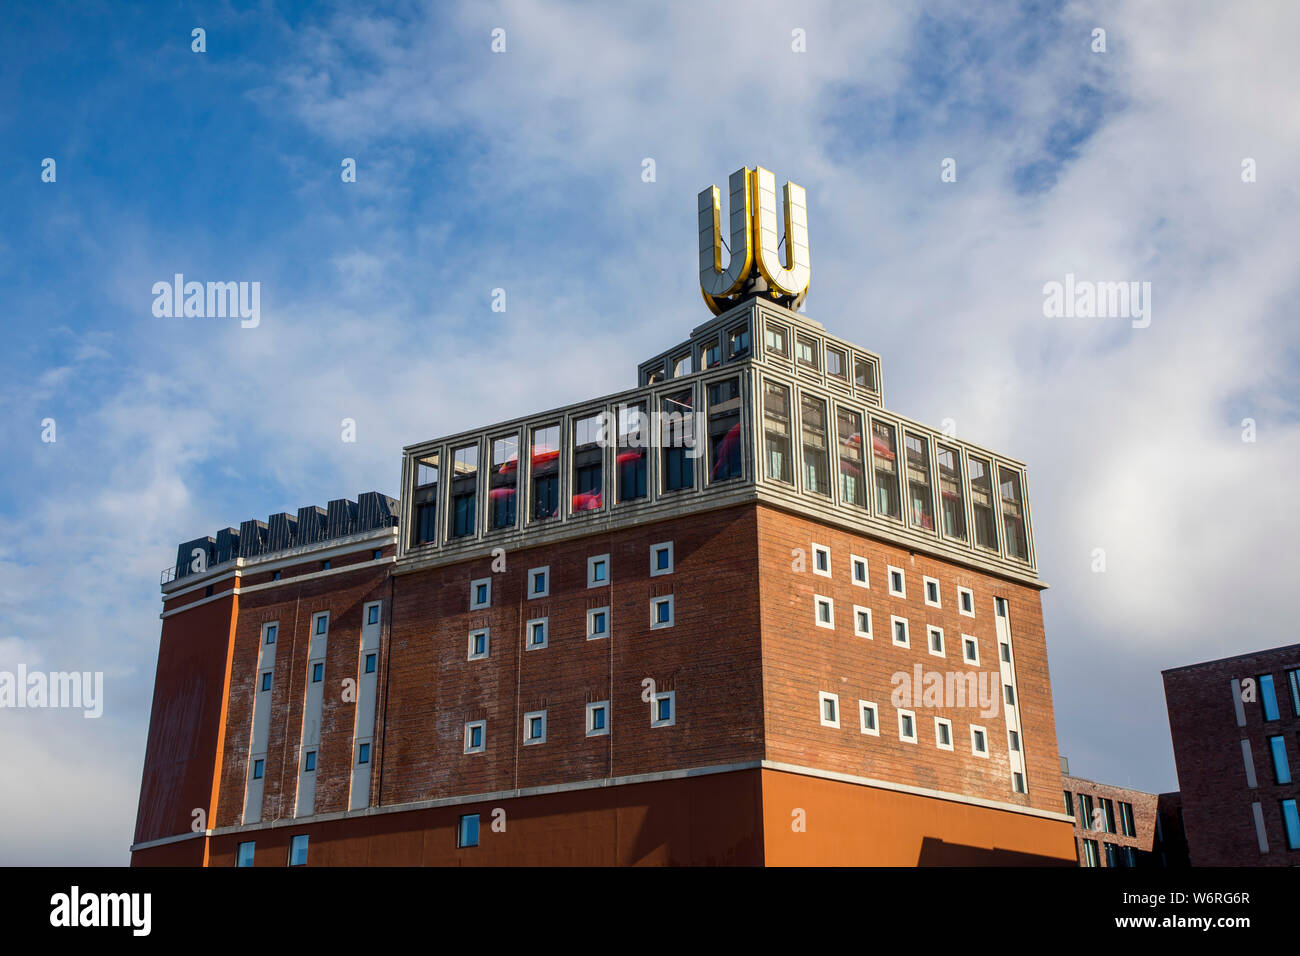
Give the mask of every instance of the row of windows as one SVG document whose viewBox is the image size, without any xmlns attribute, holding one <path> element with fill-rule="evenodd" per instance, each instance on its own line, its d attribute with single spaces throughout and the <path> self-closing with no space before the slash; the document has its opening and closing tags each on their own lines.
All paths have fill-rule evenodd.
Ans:
<svg viewBox="0 0 1300 956">
<path fill-rule="evenodd" d="M 818 627 L 835 630 L 834 599 L 828 596 L 814 594 L 814 622 Z M 852 607 L 854 635 L 874 640 L 872 609 L 855 603 Z M 892 645 L 910 649 L 910 620 L 904 616 L 890 615 L 890 630 Z M 926 625 L 926 641 L 929 652 L 932 656 L 947 657 L 947 648 L 944 629 L 936 625 Z M 962 633 L 960 637 L 960 646 L 963 662 L 975 665 L 981 664 L 977 637 Z M 1010 645 L 1000 640 L 999 645 L 1001 660 L 1010 664 Z M 1014 689 L 1008 684 L 1006 690 L 1007 703 L 1014 704 Z"/>
<path fill-rule="evenodd" d="M 876 515 L 906 523 L 914 529 L 939 533 L 964 545 L 969 542 L 967 502 L 975 547 L 992 552 L 999 552 L 998 513 L 1001 517 L 1001 546 L 1007 556 L 1027 562 L 1029 557 L 1021 472 L 875 414 L 869 414 L 870 453 L 866 448 L 863 411 L 841 404 L 829 409 L 826 398 L 799 388 L 794 405 L 789 384 L 767 379 L 762 385 L 763 454 L 765 478 L 795 486 L 794 435 L 799 435 L 800 489 L 828 499 L 837 494 L 840 504 L 869 509 Z M 832 488 L 832 448 L 838 463 L 838 486 Z M 902 434 L 903 460 L 899 459 L 899 430 Z M 938 491 L 938 519 L 936 524 L 936 486 Z M 998 495 L 994 496 L 995 464 Z"/>
<path fill-rule="evenodd" d="M 828 692 L 819 692 L 819 718 L 822 726 L 839 729 L 841 725 L 839 695 Z M 858 700 L 859 730 L 863 735 L 880 736 L 880 726 L 878 706 L 874 701 Z M 897 718 L 898 740 L 909 743 L 919 743 L 918 728 L 915 711 L 900 709 L 896 711 Z M 934 743 L 938 749 L 954 751 L 953 721 L 947 718 L 933 717 Z M 990 754 L 986 727 L 972 724 L 969 728 L 971 754 L 987 758 Z M 1012 778 L 1016 792 L 1024 792 L 1023 774 L 1015 773 Z M 1020 746 L 1019 735 L 1012 730 L 1009 740 L 1012 750 L 1018 751 Z"/>
<path fill-rule="evenodd" d="M 299 834 L 291 837 L 288 861 L 288 865 L 293 866 L 305 865 L 307 861 L 309 838 L 307 834 Z M 240 867 L 254 867 L 255 849 L 255 840 L 238 843 L 235 866 Z"/>
<path fill-rule="evenodd" d="M 612 722 L 610 701 L 604 700 L 585 704 L 585 737 L 591 737 L 610 735 Z M 675 725 L 676 720 L 675 691 L 655 693 L 650 703 L 650 727 L 655 728 Z M 525 712 L 523 719 L 523 745 L 544 744 L 547 739 L 548 710 Z M 471 754 L 487 752 L 487 720 L 468 721 L 464 726 L 464 753 Z"/>
<path fill-rule="evenodd" d="M 1067 790 L 1064 794 L 1066 813 L 1075 816 L 1082 830 L 1097 830 L 1108 833 L 1120 833 L 1127 837 L 1137 837 L 1132 804 L 1123 801 L 1119 802 L 1118 830 L 1115 803 L 1111 798 L 1100 798 L 1094 805 L 1094 797 L 1089 794 L 1079 794 L 1077 815 L 1074 794 Z"/>
<path fill-rule="evenodd" d="M 370 763 L 371 743 L 360 743 L 357 749 L 357 765 L 364 765 Z M 317 768 L 317 751 L 306 751 L 304 755 L 303 772 L 314 772 Z M 252 775 L 255 780 L 264 779 L 265 767 L 265 761 L 262 757 L 253 761 Z"/>
<path fill-rule="evenodd" d="M 833 578 L 831 549 L 827 546 L 812 542 L 813 574 L 828 578 Z M 886 586 L 890 596 L 906 599 L 907 595 L 906 576 L 904 569 L 886 565 Z M 868 558 L 850 554 L 850 579 L 855 586 L 871 589 Z M 929 576 L 922 577 L 924 604 L 937 608 L 943 608 L 940 580 Z M 964 616 L 975 617 L 974 595 L 971 588 L 956 586 L 958 611 Z"/>
<path fill-rule="evenodd" d="M 1131 846 L 1124 846 L 1106 842 L 1104 846 L 1106 858 L 1106 866 L 1114 868 L 1132 868 L 1137 866 L 1137 857 L 1135 848 Z M 1082 839 L 1083 853 L 1081 862 L 1084 867 L 1100 867 L 1098 841 L 1090 839 Z"/>
<path fill-rule="evenodd" d="M 609 637 L 611 633 L 610 606 L 604 606 L 586 609 L 586 640 L 596 640 Z M 650 599 L 650 629 L 671 628 L 674 624 L 674 599 L 672 594 Z M 549 646 L 549 617 L 528 619 L 525 626 L 525 650 L 543 649 Z M 480 660 L 489 658 L 491 651 L 491 627 L 481 627 L 468 632 L 468 660 Z"/>
<path fill-rule="evenodd" d="M 650 577 L 661 576 L 674 573 L 673 541 L 656 543 L 650 546 Z M 609 553 L 587 558 L 587 589 L 603 587 L 611 583 L 611 565 Z M 550 565 L 529 569 L 527 577 L 526 598 L 532 600 L 549 597 L 551 593 Z M 492 607 L 492 577 L 471 580 L 470 585 L 470 610 L 480 610 Z"/>
</svg>

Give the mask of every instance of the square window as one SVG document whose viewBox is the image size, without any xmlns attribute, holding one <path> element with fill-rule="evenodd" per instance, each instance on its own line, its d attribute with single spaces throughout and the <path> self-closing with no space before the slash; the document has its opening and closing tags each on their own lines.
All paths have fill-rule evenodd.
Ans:
<svg viewBox="0 0 1300 956">
<path fill-rule="evenodd" d="M 917 743 L 915 719 L 914 712 L 901 710 L 898 712 L 899 728 L 899 736 L 901 741 L 912 743 Z"/>
<path fill-rule="evenodd" d="M 239 842 L 236 867 L 252 867 L 254 864 L 255 848 L 255 841 Z"/>
<path fill-rule="evenodd" d="M 263 692 L 270 691 L 272 688 L 272 679 L 273 675 L 270 671 L 262 673 L 261 690 Z"/>
<path fill-rule="evenodd" d="M 323 635 L 327 634 L 328 628 L 328 614 L 321 614 L 316 617 L 315 622 L 315 635 Z"/>
<path fill-rule="evenodd" d="M 265 644 L 275 644 L 276 642 L 278 627 L 276 624 L 265 625 Z"/>
<path fill-rule="evenodd" d="M 373 625 L 379 623 L 380 605 L 378 604 L 373 604 L 368 607 L 367 612 L 367 625 Z"/>
<path fill-rule="evenodd" d="M 903 570 L 892 566 L 888 566 L 887 571 L 889 586 L 889 595 L 904 598 L 906 597 L 905 582 L 905 578 Z"/>
<path fill-rule="evenodd" d="M 597 608 L 592 608 L 587 610 L 587 639 L 591 640 L 607 637 L 609 633 L 609 606 Z"/>
<path fill-rule="evenodd" d="M 906 647 L 910 647 L 910 639 L 907 619 L 896 616 L 891 616 L 891 627 L 893 644 L 897 646 Z"/>
<path fill-rule="evenodd" d="M 312 683 L 323 682 L 323 676 L 324 662 L 315 662 L 312 667 Z"/>
<path fill-rule="evenodd" d="M 851 554 L 852 580 L 854 584 L 865 588 L 869 588 L 869 573 L 868 562 L 866 558 Z"/>
<path fill-rule="evenodd" d="M 272 581 L 278 581 L 282 579 L 282 572 L 277 570 L 273 574 Z"/>
<path fill-rule="evenodd" d="M 480 814 L 467 814 L 459 816 L 457 839 L 457 848 L 470 848 L 479 846 L 479 828 Z"/>
<path fill-rule="evenodd" d="M 380 560 L 382 557 L 382 550 L 376 548 L 372 553 L 372 560 Z"/>
<path fill-rule="evenodd" d="M 968 635 L 962 635 L 963 657 L 963 662 L 977 665 L 979 664 L 978 643 L 975 637 Z"/>
<path fill-rule="evenodd" d="M 371 653 L 366 655 L 365 660 L 364 673 L 374 673 L 377 666 L 377 654 Z"/>
<path fill-rule="evenodd" d="M 848 362 L 846 353 L 838 349 L 828 347 L 826 351 L 826 368 L 828 375 L 846 382 L 848 378 Z"/>
<path fill-rule="evenodd" d="M 657 576 L 673 573 L 674 562 L 673 542 L 663 542 L 651 546 L 650 553 L 650 576 Z"/>
<path fill-rule="evenodd" d="M 371 744 L 367 742 L 359 744 L 358 751 L 358 765 L 368 764 L 370 760 L 370 752 Z"/>
<path fill-rule="evenodd" d="M 988 757 L 987 736 L 985 728 L 980 726 L 972 725 L 970 729 L 972 753 L 979 756 Z"/>
<path fill-rule="evenodd" d="M 544 743 L 546 739 L 546 710 L 526 713 L 524 717 L 524 745 Z"/>
<path fill-rule="evenodd" d="M 489 657 L 490 651 L 490 628 L 483 628 L 470 632 L 468 641 L 469 645 L 468 660 L 474 660 L 485 659 Z"/>
<path fill-rule="evenodd" d="M 484 578 L 471 581 L 470 596 L 470 609 L 475 610 L 489 607 L 491 602 L 491 578 Z"/>
<path fill-rule="evenodd" d="M 316 751 L 309 751 L 305 753 L 304 767 L 304 771 L 309 772 L 316 770 Z"/>
<path fill-rule="evenodd" d="M 952 751 L 954 749 L 953 744 L 952 725 L 949 719 L 934 717 L 935 729 L 936 746 L 940 749 Z"/>
<path fill-rule="evenodd" d="M 586 704 L 586 737 L 609 735 L 609 701 L 600 701 Z"/>
<path fill-rule="evenodd" d="M 527 650 L 544 648 L 548 646 L 548 618 L 532 619 L 527 624 Z"/>
<path fill-rule="evenodd" d="M 656 629 L 674 626 L 674 608 L 673 595 L 668 595 L 651 599 L 651 628 Z"/>
<path fill-rule="evenodd" d="M 975 618 L 974 599 L 973 591 L 970 588 L 958 587 L 957 589 L 959 600 L 959 610 L 962 615 Z"/>
<path fill-rule="evenodd" d="M 264 773 L 264 759 L 255 759 L 253 765 L 253 780 L 263 779 Z"/>
<path fill-rule="evenodd" d="M 549 566 L 529 570 L 529 578 L 528 599 L 534 599 L 549 596 Z"/>
<path fill-rule="evenodd" d="M 821 725 L 834 728 L 839 728 L 838 696 L 831 693 L 819 692 L 819 712 Z"/>
<path fill-rule="evenodd" d="M 863 734 L 879 736 L 878 710 L 875 703 L 864 701 L 859 701 L 860 719 L 860 729 Z"/>
<path fill-rule="evenodd" d="M 293 866 L 305 865 L 307 863 L 308 851 L 308 844 L 309 840 L 308 835 L 302 834 L 292 836 L 290 854 L 290 865 Z"/>
<path fill-rule="evenodd" d="M 871 609 L 860 606 L 854 606 L 854 630 L 855 636 L 863 637 L 869 639 L 873 639 L 871 617 Z"/>
<path fill-rule="evenodd" d="M 663 692 L 655 694 L 651 724 L 652 728 L 675 725 L 675 692 Z"/>
<path fill-rule="evenodd" d="M 946 656 L 944 641 L 944 635 L 942 629 L 938 627 L 930 626 L 928 629 L 928 639 L 929 651 L 931 655 L 941 657 Z"/>
<path fill-rule="evenodd" d="M 812 545 L 813 559 L 813 570 L 815 574 L 826 577 L 832 577 L 831 566 L 831 556 L 829 547 L 813 543 Z"/>
<path fill-rule="evenodd" d="M 796 363 L 814 370 L 819 369 L 817 343 L 813 340 L 802 335 L 796 335 Z"/>
<path fill-rule="evenodd" d="M 331 560 L 324 560 L 321 564 L 321 570 L 329 570 L 331 567 Z"/>
<path fill-rule="evenodd" d="M 787 331 L 783 326 L 767 323 L 765 327 L 764 336 L 765 349 L 768 353 L 778 355 L 788 360 L 790 358 L 789 341 Z"/>
<path fill-rule="evenodd" d="M 930 606 L 937 607 L 941 607 L 939 580 L 929 577 L 923 577 L 925 599 L 925 603 Z"/>
<path fill-rule="evenodd" d="M 833 600 L 829 597 L 815 594 L 815 622 L 818 627 L 834 630 L 834 619 Z"/>
<path fill-rule="evenodd" d="M 465 723 L 465 745 L 464 749 L 466 754 L 483 752 L 485 748 L 485 735 L 486 721 L 479 720 Z"/>
<path fill-rule="evenodd" d="M 587 586 L 590 588 L 603 586 L 609 583 L 609 554 L 587 558 Z"/>
</svg>

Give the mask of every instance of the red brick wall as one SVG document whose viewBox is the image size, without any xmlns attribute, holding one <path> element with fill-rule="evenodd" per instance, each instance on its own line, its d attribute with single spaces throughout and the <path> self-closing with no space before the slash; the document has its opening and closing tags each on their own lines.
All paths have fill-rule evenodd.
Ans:
<svg viewBox="0 0 1300 956">
<path fill-rule="evenodd" d="M 773 509 L 759 508 L 758 544 L 762 571 L 760 586 L 764 643 L 767 759 L 988 799 L 1060 813 L 1062 809 L 1058 752 L 1038 590 Z M 982 717 L 979 708 L 911 708 L 916 716 L 918 743 L 900 741 L 891 678 L 897 672 L 913 673 L 915 663 L 927 671 L 987 671 L 999 702 L 996 716 Z M 994 596 L 1008 599 L 1027 778 L 1027 795 L 1012 791 L 994 612 Z M 839 694 L 840 728 L 821 726 L 818 707 L 819 690 Z M 863 735 L 859 727 L 858 699 L 877 703 L 880 736 Z M 834 631 L 815 626 L 814 594 L 834 598 Z M 832 578 L 813 574 L 813 542 L 831 548 Z M 933 717 L 952 719 L 954 750 L 936 748 Z M 853 605 L 871 608 L 873 640 L 854 635 Z M 910 648 L 894 646 L 890 630 L 891 614 L 909 619 Z M 970 724 L 986 727 L 990 754 L 986 759 L 971 754 Z M 889 564 L 905 571 L 906 598 L 890 597 L 886 577 Z M 868 559 L 870 588 L 852 584 L 850 556 L 854 554 Z M 927 625 L 944 629 L 946 657 L 928 653 Z M 963 663 L 961 634 L 977 637 L 980 666 Z M 974 590 L 975 618 L 959 615 L 957 586 Z M 939 579 L 941 609 L 924 603 L 923 576 Z M 803 549 L 803 571 L 794 570 L 795 549 Z"/>
<path fill-rule="evenodd" d="M 1062 790 L 1071 792 L 1076 819 L 1074 830 L 1079 863 L 1083 865 L 1085 859 L 1082 840 L 1088 839 L 1096 842 L 1100 867 L 1107 867 L 1105 843 L 1131 847 L 1141 855 L 1136 862 L 1140 866 L 1160 865 L 1156 835 L 1157 795 L 1069 776 L 1062 776 Z M 1111 799 L 1114 809 L 1114 833 L 1091 829 L 1092 820 L 1087 820 L 1088 828 L 1080 825 L 1083 815 L 1081 796 L 1086 794 L 1092 797 L 1094 811 L 1102 808 L 1102 798 Z M 1136 836 L 1130 837 L 1124 835 L 1120 803 L 1132 804 Z M 1063 792 L 1062 797 L 1062 812 L 1065 808 Z"/>
<path fill-rule="evenodd" d="M 1300 666 L 1300 644 L 1163 672 L 1163 676 L 1189 855 L 1192 866 L 1280 866 L 1300 864 L 1300 850 L 1287 850 L 1280 800 L 1300 797 L 1297 784 L 1276 785 L 1267 737 L 1283 734 L 1293 780 L 1300 779 L 1300 751 L 1297 747 L 1300 725 L 1289 695 L 1285 671 Z M 1266 722 L 1259 702 L 1244 703 L 1246 726 L 1237 726 L 1230 681 L 1272 673 L 1278 697 L 1279 720 Z M 1251 804 L 1260 802 L 1270 851 L 1260 853 Z M 1258 787 L 1248 787 L 1241 746 L 1242 739 L 1250 740 Z"/>
</svg>

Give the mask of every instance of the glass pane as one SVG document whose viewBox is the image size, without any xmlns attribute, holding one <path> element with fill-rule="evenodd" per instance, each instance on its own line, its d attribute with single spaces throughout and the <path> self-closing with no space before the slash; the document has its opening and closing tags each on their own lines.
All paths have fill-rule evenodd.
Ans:
<svg viewBox="0 0 1300 956">
<path fill-rule="evenodd" d="M 896 435 L 893 425 L 872 419 L 873 458 L 877 499 L 876 508 L 878 513 L 900 519 L 901 513 L 896 456 Z"/>
<path fill-rule="evenodd" d="M 533 429 L 530 453 L 532 493 L 532 520 L 545 520 L 556 517 L 559 512 L 559 454 L 560 430 L 558 424 Z"/>
<path fill-rule="evenodd" d="M 927 437 L 911 432 L 905 432 L 909 514 L 909 520 L 912 525 L 927 530 L 933 530 L 933 502 L 931 486 L 929 449 Z"/>
<path fill-rule="evenodd" d="M 839 407 L 837 411 L 837 422 L 841 487 L 841 496 L 844 503 L 865 507 L 866 485 L 862 443 L 862 418 L 858 412 Z"/>
<path fill-rule="evenodd" d="M 660 436 L 662 444 L 662 485 L 665 492 L 693 488 L 695 483 L 694 465 L 696 452 L 694 448 L 695 440 L 692 389 L 685 389 L 661 397 L 661 418 Z"/>
<path fill-rule="evenodd" d="M 829 460 L 825 401 L 804 394 L 801 398 L 801 419 L 804 474 L 804 486 L 806 490 L 822 495 L 829 496 L 831 492 L 829 473 Z"/>
<path fill-rule="evenodd" d="M 874 363 L 864 358 L 856 358 L 854 363 L 855 375 L 855 383 L 858 388 L 874 391 L 876 390 L 876 380 Z"/>
<path fill-rule="evenodd" d="M 623 502 L 647 497 L 647 451 L 649 432 L 644 403 L 624 406 L 619 409 L 619 433 L 616 463 L 618 501 Z"/>
<path fill-rule="evenodd" d="M 749 329 L 747 324 L 733 329 L 728 332 L 728 353 L 730 359 L 742 358 L 748 355 L 750 342 Z"/>
<path fill-rule="evenodd" d="M 969 461 L 971 488 L 971 500 L 974 519 L 975 543 L 980 547 L 996 551 L 998 547 L 993 511 L 992 486 L 988 461 L 972 456 Z"/>
<path fill-rule="evenodd" d="M 815 341 L 801 335 L 796 337 L 796 361 L 801 365 L 814 369 L 818 368 L 817 346 Z"/>
<path fill-rule="evenodd" d="M 710 455 L 710 482 L 742 477 L 741 404 L 739 378 L 711 384 L 708 388 L 708 436 Z"/>
<path fill-rule="evenodd" d="M 782 327 L 768 323 L 765 328 L 765 346 L 768 351 L 775 353 L 787 359 L 790 358 L 788 332 Z"/>
<path fill-rule="evenodd" d="M 940 502 L 942 529 L 946 536 L 965 541 L 967 537 L 960 452 L 956 449 L 943 444 L 937 444 L 937 455 L 939 474 Z"/>
<path fill-rule="evenodd" d="M 1020 473 L 1004 467 L 999 468 L 1003 523 L 1008 556 L 1024 560 L 1028 560 L 1027 542 L 1022 504 Z"/>
<path fill-rule="evenodd" d="M 518 435 L 512 435 L 504 438 L 495 439 L 492 444 L 492 460 L 489 478 L 489 500 L 490 526 L 495 529 L 513 527 L 516 521 L 516 512 L 518 473 Z"/>
<path fill-rule="evenodd" d="M 572 463 L 573 485 L 571 508 L 574 513 L 599 510 L 603 503 L 603 455 L 604 415 L 599 413 L 574 421 L 573 426 L 573 456 Z"/>
<path fill-rule="evenodd" d="M 462 447 L 453 451 L 453 474 L 451 482 L 451 506 L 452 510 L 450 534 L 452 538 L 473 535 L 475 531 L 476 500 L 479 448 L 477 444 Z"/>
<path fill-rule="evenodd" d="M 790 397 L 788 387 L 768 382 L 764 388 L 764 456 L 767 477 L 792 485 Z"/>
</svg>

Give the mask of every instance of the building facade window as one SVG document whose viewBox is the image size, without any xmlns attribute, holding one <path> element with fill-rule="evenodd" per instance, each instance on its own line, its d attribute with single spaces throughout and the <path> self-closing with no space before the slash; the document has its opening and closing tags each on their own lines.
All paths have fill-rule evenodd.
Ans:
<svg viewBox="0 0 1300 956">
<path fill-rule="evenodd" d="M 1096 867 L 1100 866 L 1097 841 L 1089 839 L 1083 839 L 1083 846 L 1084 850 L 1083 857 L 1083 865 L 1086 867 Z"/>
<path fill-rule="evenodd" d="M 674 566 L 673 543 L 669 541 L 652 545 L 650 551 L 650 577 L 672 574 Z"/>
<path fill-rule="evenodd" d="M 766 474 L 768 478 L 792 485 L 790 392 L 787 386 L 767 382 L 764 386 L 763 418 L 764 422 L 764 454 Z"/>
<path fill-rule="evenodd" d="M 439 452 L 434 452 L 417 459 L 415 464 L 416 476 L 416 487 L 413 495 L 414 521 L 413 546 L 436 540 L 439 469 Z"/>
<path fill-rule="evenodd" d="M 813 555 L 813 572 L 818 575 L 828 578 L 832 576 L 831 557 L 831 553 L 829 547 L 820 544 L 812 543 L 811 547 Z"/>
<path fill-rule="evenodd" d="M 559 461 L 560 445 L 560 428 L 558 423 L 532 428 L 530 445 L 531 521 L 543 521 L 553 519 L 559 515 L 560 475 Z"/>
<path fill-rule="evenodd" d="M 906 599 L 906 594 L 905 575 L 902 569 L 892 566 L 887 566 L 887 576 L 889 595 Z"/>
<path fill-rule="evenodd" d="M 309 838 L 307 834 L 300 834 L 292 836 L 291 840 L 289 865 L 294 866 L 307 865 Z"/>
<path fill-rule="evenodd" d="M 740 378 L 731 378 L 709 384 L 707 388 L 708 400 L 708 432 L 710 475 L 710 483 L 743 477 L 742 455 Z"/>
<path fill-rule="evenodd" d="M 901 509 L 898 483 L 896 434 L 892 425 L 873 419 L 871 423 L 873 449 L 872 453 L 876 491 L 876 510 L 878 514 L 894 518 L 901 518 Z"/>
<path fill-rule="evenodd" d="M 546 739 L 546 710 L 529 712 L 524 715 L 524 745 L 531 745 L 544 743 Z"/>
<path fill-rule="evenodd" d="M 1008 556 L 1021 560 L 1028 560 L 1027 535 L 1023 511 L 1021 480 L 1019 473 L 1003 466 L 999 466 L 999 480 L 1001 496 L 1003 523 Z"/>
<path fill-rule="evenodd" d="M 767 353 L 777 355 L 787 360 L 790 360 L 789 333 L 785 327 L 770 322 L 765 325 L 764 338 L 765 349 Z"/>
<path fill-rule="evenodd" d="M 904 433 L 906 451 L 909 523 L 913 526 L 926 530 L 934 530 L 930 461 L 928 440 L 921 435 L 908 431 Z"/>
<path fill-rule="evenodd" d="M 587 558 L 587 588 L 603 587 L 609 583 L 609 554 L 603 554 Z"/>
<path fill-rule="evenodd" d="M 1269 743 L 1274 773 L 1275 783 L 1280 785 L 1292 783 L 1292 778 L 1286 748 L 1286 741 L 1284 735 L 1269 736 Z"/>
<path fill-rule="evenodd" d="M 962 635 L 963 655 L 963 662 L 977 665 L 979 664 L 978 643 L 975 637 L 968 635 Z"/>
<path fill-rule="evenodd" d="M 1300 849 L 1300 812 L 1297 811 L 1297 799 L 1285 799 L 1280 802 L 1288 849 L 1293 850 Z"/>
<path fill-rule="evenodd" d="M 868 560 L 863 557 L 855 555 L 850 555 L 851 567 L 851 576 L 854 584 L 865 588 L 869 588 L 869 569 Z"/>
<path fill-rule="evenodd" d="M 867 483 L 862 444 L 862 416 L 857 412 L 837 405 L 837 431 L 839 455 L 840 490 L 842 502 L 860 507 L 866 506 Z"/>
<path fill-rule="evenodd" d="M 801 437 L 803 457 L 804 487 L 809 492 L 827 497 L 831 495 L 826 408 L 826 404 L 823 400 L 804 393 L 801 397 Z"/>
<path fill-rule="evenodd" d="M 1257 683 L 1264 720 L 1268 722 L 1278 720 L 1280 715 L 1273 674 L 1258 675 Z"/>
<path fill-rule="evenodd" d="M 876 378 L 874 362 L 857 356 L 854 361 L 855 379 L 855 384 L 858 389 L 870 391 L 876 391 Z"/>
<path fill-rule="evenodd" d="M 899 732 L 899 739 L 905 742 L 916 743 L 917 739 L 915 717 L 914 712 L 905 710 L 898 710 Z"/>
<path fill-rule="evenodd" d="M 609 701 L 599 701 L 586 704 L 586 737 L 609 735 Z"/>
<path fill-rule="evenodd" d="M 457 835 L 457 848 L 470 848 L 479 846 L 479 830 L 480 814 L 466 814 L 459 817 Z"/>
<path fill-rule="evenodd" d="M 470 632 L 468 641 L 469 645 L 468 660 L 488 659 L 490 653 L 490 631 L 487 627 Z"/>
<path fill-rule="evenodd" d="M 925 603 L 930 606 L 938 608 L 941 607 L 941 599 L 940 584 L 938 580 L 930 577 L 923 577 L 924 597 Z"/>
<path fill-rule="evenodd" d="M 255 842 L 251 841 L 238 843 L 238 849 L 236 867 L 250 867 L 254 866 L 255 851 Z"/>
<path fill-rule="evenodd" d="M 939 476 L 941 527 L 945 536 L 962 541 L 967 540 L 965 508 L 960 452 L 954 447 L 936 443 Z"/>
<path fill-rule="evenodd" d="M 547 648 L 548 644 L 548 618 L 541 618 L 528 621 L 526 626 L 527 642 L 527 650 Z"/>
<path fill-rule="evenodd" d="M 603 639 L 609 635 L 609 606 L 592 608 L 587 611 L 587 640 Z"/>
<path fill-rule="evenodd" d="M 464 750 L 466 754 L 485 752 L 486 720 L 466 722 L 464 734 Z"/>
<path fill-rule="evenodd" d="M 648 493 L 647 473 L 648 424 L 645 412 L 645 402 L 619 407 L 619 433 L 616 459 L 617 495 L 620 502 L 632 501 L 646 498 Z"/>
<path fill-rule="evenodd" d="M 514 528 L 517 521 L 517 496 L 519 463 L 517 434 L 492 440 L 492 458 L 489 476 L 489 524 L 492 529 Z"/>
<path fill-rule="evenodd" d="M 854 628 L 855 636 L 871 639 L 873 638 L 872 632 L 871 613 L 871 609 L 861 606 L 854 606 Z"/>
<path fill-rule="evenodd" d="M 1128 837 L 1137 837 L 1132 803 L 1120 802 L 1119 806 L 1120 816 L 1121 832 Z"/>
<path fill-rule="evenodd" d="M 828 376 L 847 383 L 848 379 L 848 361 L 847 354 L 842 350 L 829 346 L 826 350 L 826 371 Z"/>
<path fill-rule="evenodd" d="M 549 596 L 549 566 L 529 569 L 528 582 L 528 596 L 530 600 Z"/>
<path fill-rule="evenodd" d="M 674 626 L 674 606 L 673 595 L 666 595 L 651 599 L 651 628 L 656 629 Z"/>
<path fill-rule="evenodd" d="M 603 463 L 604 451 L 601 444 L 604 426 L 603 412 L 578 419 L 573 424 L 573 437 L 572 466 L 573 486 L 571 498 L 571 510 L 574 514 L 600 510 L 603 505 Z"/>
<path fill-rule="evenodd" d="M 815 622 L 817 627 L 834 630 L 834 613 L 833 600 L 829 597 L 821 595 L 814 595 L 815 615 Z"/>
<path fill-rule="evenodd" d="M 491 603 L 491 578 L 474 579 L 470 584 L 470 610 L 476 610 L 489 607 Z"/>
<path fill-rule="evenodd" d="M 946 655 L 943 630 L 935 626 L 928 626 L 928 642 L 930 655 L 942 657 Z"/>
<path fill-rule="evenodd" d="M 816 340 L 797 334 L 795 342 L 795 358 L 798 365 L 811 370 L 818 370 L 818 350 Z"/>
<path fill-rule="evenodd" d="M 972 590 L 964 587 L 958 587 L 959 612 L 964 616 L 975 617 L 974 596 Z"/>
<path fill-rule="evenodd" d="M 895 616 L 891 616 L 891 629 L 893 637 L 893 644 L 897 646 L 906 647 L 910 647 L 909 625 L 906 618 Z"/>
<path fill-rule="evenodd" d="M 662 446 L 661 453 L 662 487 L 665 492 L 693 489 L 695 482 L 694 459 L 694 444 L 696 440 L 694 430 L 693 389 L 687 388 L 663 396 L 660 401 L 662 423 L 660 435 Z"/>
<path fill-rule="evenodd" d="M 457 538 L 475 535 L 475 518 L 477 509 L 478 459 L 479 451 L 478 444 L 456 448 L 453 453 L 453 475 L 451 481 L 451 520 L 450 537 Z"/>
<path fill-rule="evenodd" d="M 950 751 L 954 749 L 953 741 L 952 726 L 951 720 L 943 718 L 934 717 L 936 745 L 937 748 Z"/>
<path fill-rule="evenodd" d="M 738 360 L 748 356 L 750 349 L 750 337 L 749 326 L 746 324 L 730 329 L 727 334 L 728 350 L 728 361 Z"/>
<path fill-rule="evenodd" d="M 361 743 L 358 748 L 358 764 L 361 765 L 368 764 L 370 760 L 370 753 L 371 743 Z"/>
<path fill-rule="evenodd" d="M 971 455 L 969 462 L 971 498 L 974 521 L 974 540 L 978 547 L 993 551 L 998 551 L 998 546 L 994 512 L 992 485 L 989 462 Z"/>
<path fill-rule="evenodd" d="M 878 706 L 873 702 L 859 701 L 860 729 L 863 734 L 875 736 L 879 736 Z"/>
<path fill-rule="evenodd" d="M 985 728 L 977 725 L 971 725 L 970 730 L 972 753 L 977 756 L 988 757 L 987 734 Z"/>
<path fill-rule="evenodd" d="M 820 725 L 839 729 L 839 719 L 838 695 L 822 692 L 819 695 Z"/>
<path fill-rule="evenodd" d="M 675 705 L 675 692 L 663 692 L 655 694 L 652 712 L 651 728 L 655 728 L 675 725 L 676 716 Z"/>
</svg>

